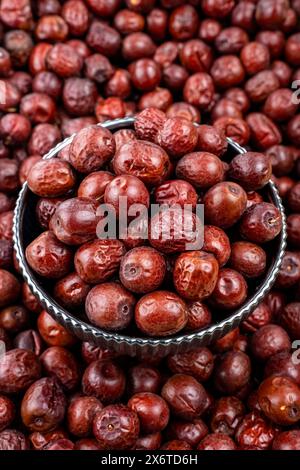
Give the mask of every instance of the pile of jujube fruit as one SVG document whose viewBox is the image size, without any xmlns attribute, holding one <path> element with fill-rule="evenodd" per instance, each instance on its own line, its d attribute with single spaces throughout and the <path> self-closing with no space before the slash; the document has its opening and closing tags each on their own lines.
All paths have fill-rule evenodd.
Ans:
<svg viewBox="0 0 300 470">
<path fill-rule="evenodd" d="M 61 157 L 39 161 L 29 171 L 27 182 L 32 192 L 38 196 L 36 215 L 44 231 L 26 247 L 26 257 L 28 264 L 38 275 L 55 281 L 53 292 L 54 298 L 67 309 L 73 310 L 75 315 L 83 307 L 88 320 L 95 326 L 110 331 L 120 331 L 130 327 L 132 321 L 144 335 L 159 337 L 169 336 L 185 329 L 195 331 L 213 322 L 210 308 L 219 310 L 221 318 L 244 303 L 248 293 L 247 279 L 261 279 L 267 268 L 267 255 L 263 247 L 280 233 L 282 227 L 281 212 L 258 193 L 268 182 L 272 173 L 271 158 L 263 153 L 249 152 L 236 155 L 229 163 L 222 161 L 227 149 L 227 141 L 223 131 L 207 125 L 196 126 L 187 120 L 180 118 L 167 118 L 163 112 L 150 107 L 137 115 L 133 129 L 118 130 L 114 135 L 107 129 L 97 126 L 90 126 L 78 132 L 70 145 L 61 151 Z M 135 219 L 124 238 L 98 236 L 97 228 L 103 219 L 98 209 L 101 202 L 114 209 L 115 218 L 121 216 L 120 198 L 126 198 L 127 204 L 124 215 L 130 214 L 134 204 L 142 204 L 148 215 L 141 221 L 148 224 L 145 237 L 133 231 L 140 219 Z M 204 205 L 204 222 L 194 211 L 199 201 Z M 147 212 L 152 204 L 163 204 L 162 209 L 153 215 Z M 231 239 L 226 232 L 229 228 L 235 236 Z M 198 248 L 193 250 L 189 246 L 192 242 Z"/>
<path fill-rule="evenodd" d="M 299 106 L 300 52 L 300 0 L 2 0 L 0 4 L 0 340 L 7 352 L 0 356 L 0 450 L 124 449 L 203 450 L 237 449 L 258 450 L 300 450 L 300 378 L 299 351 L 293 347 L 300 338 L 300 117 Z M 244 177 L 245 166 L 231 165 L 224 148 L 224 134 L 245 147 L 249 153 L 262 152 L 271 159 L 273 176 L 287 212 L 288 246 L 275 286 L 264 300 L 240 326 L 213 344 L 162 359 L 154 357 L 125 357 L 78 340 L 43 310 L 20 275 L 12 244 L 12 218 L 16 198 L 32 167 L 54 146 L 64 138 L 105 120 L 135 115 L 149 107 L 165 113 L 163 119 L 180 118 L 200 124 L 197 144 L 182 153 L 169 136 L 170 129 L 162 125 L 137 138 L 159 146 L 159 155 L 166 153 L 172 166 L 157 169 L 150 182 L 134 174 L 142 183 L 136 189 L 145 202 L 173 198 L 174 193 L 167 188 L 157 192 L 170 178 L 184 180 L 179 193 L 192 204 L 201 203 L 213 187 L 226 181 L 240 186 L 247 195 L 247 204 L 257 208 L 267 203 L 265 189 L 250 189 L 259 182 Z M 239 287 L 242 275 L 250 287 L 259 283 L 266 273 L 263 252 L 267 252 L 267 265 L 274 254 L 273 244 L 254 239 L 258 229 L 245 231 L 245 214 L 231 227 L 222 227 L 215 219 L 207 222 L 216 228 L 206 232 L 208 240 L 218 240 L 211 251 L 205 246 L 209 261 L 215 257 L 219 273 L 228 270 L 238 272 L 234 285 Z M 41 196 L 37 209 L 37 220 L 45 234 L 56 204 L 69 203 L 71 197 L 97 197 L 117 177 L 123 177 L 124 158 L 117 174 L 112 165 L 103 162 L 105 169 L 93 169 L 100 161 L 90 159 L 91 167 L 84 175 L 81 158 L 72 164 L 67 148 L 49 177 L 53 188 L 64 180 L 66 195 Z M 166 264 L 165 284 L 184 304 L 199 303 L 203 308 L 188 311 L 188 321 L 180 335 L 229 316 L 233 310 L 218 307 L 211 297 L 200 301 L 185 298 L 185 288 L 173 286 L 174 260 L 180 259 L 180 268 L 190 262 L 190 252 L 165 253 L 150 244 L 135 247 L 131 238 L 114 243 L 114 254 L 125 259 L 134 247 L 143 251 L 142 259 L 154 251 L 157 265 Z M 110 279 L 102 283 L 84 281 L 74 269 L 60 272 L 47 283 L 55 285 L 52 295 L 73 314 L 81 315 L 82 301 L 94 288 L 115 282 L 120 268 L 111 265 Z M 180 173 L 179 163 L 189 154 L 197 152 L 216 155 L 221 182 L 210 181 L 207 188 L 198 187 L 191 172 Z M 71 267 L 75 252 L 89 242 L 82 239 L 95 229 L 93 222 L 77 235 L 76 246 L 60 241 L 53 233 L 47 236 L 48 247 L 58 247 L 56 255 Z M 250 256 L 262 261 L 259 278 L 257 269 L 249 271 L 248 259 L 243 258 L 246 243 L 259 246 Z M 111 160 L 123 140 L 122 132 L 107 139 L 114 147 L 106 146 L 101 158 Z M 128 294 L 126 302 L 152 293 L 134 292 L 124 286 Z M 230 238 L 231 254 L 221 248 L 226 242 L 223 232 Z M 101 185 L 90 175 L 95 172 L 102 172 Z M 126 308 L 121 311 L 119 327 L 124 327 Z M 223 134 L 218 142 L 205 137 Z M 61 227 L 60 236 L 68 238 L 70 234 Z M 188 291 L 198 295 L 198 283 Z M 231 277 L 223 280 L 226 287 L 233 282 Z M 115 190 L 108 195 L 115 204 Z M 135 136 L 128 129 L 125 139 Z M 164 181 L 160 181 L 161 171 L 166 172 Z M 159 284 L 161 271 L 153 281 Z M 198 257 L 200 268 L 206 260 Z M 80 257 L 91 255 L 81 251 Z M 225 301 L 218 291 L 218 300 Z"/>
</svg>

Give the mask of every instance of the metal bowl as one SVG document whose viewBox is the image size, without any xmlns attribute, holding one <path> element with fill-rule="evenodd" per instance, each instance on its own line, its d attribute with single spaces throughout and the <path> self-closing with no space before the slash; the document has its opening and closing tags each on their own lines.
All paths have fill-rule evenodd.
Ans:
<svg viewBox="0 0 300 470">
<path fill-rule="evenodd" d="M 240 324 L 256 307 L 264 298 L 276 280 L 283 257 L 286 244 L 286 220 L 282 203 L 275 185 L 270 181 L 265 189 L 270 201 L 280 210 L 283 222 L 283 229 L 274 242 L 273 258 L 263 281 L 255 287 L 254 292 L 244 305 L 235 312 L 230 312 L 228 317 L 219 322 L 195 332 L 187 334 L 178 334 L 170 337 L 157 339 L 129 336 L 118 333 L 112 333 L 102 330 L 83 321 L 57 304 L 48 292 L 47 283 L 33 272 L 27 263 L 25 257 L 25 249 L 28 245 L 39 233 L 35 216 L 35 208 L 36 198 L 25 183 L 19 195 L 15 209 L 13 230 L 16 255 L 21 272 L 33 293 L 37 297 L 44 308 L 61 324 L 82 340 L 91 342 L 101 347 L 112 349 L 121 354 L 148 356 L 164 356 L 170 353 L 182 352 L 201 345 L 206 345 L 218 339 Z M 125 118 L 98 124 L 112 131 L 133 126 L 134 118 Z M 43 157 L 46 159 L 54 157 L 66 146 L 73 141 L 74 134 L 59 144 Z M 229 154 L 246 153 L 245 149 L 228 138 L 229 146 L 228 150 Z"/>
</svg>

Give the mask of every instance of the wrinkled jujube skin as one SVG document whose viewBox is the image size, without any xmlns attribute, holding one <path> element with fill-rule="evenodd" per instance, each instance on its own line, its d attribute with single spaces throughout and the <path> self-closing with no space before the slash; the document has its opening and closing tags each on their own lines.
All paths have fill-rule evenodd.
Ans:
<svg viewBox="0 0 300 470">
<path fill-rule="evenodd" d="M 158 109 L 152 107 L 148 107 L 139 113 L 136 117 L 134 124 L 134 128 L 138 139 L 142 140 L 146 140 L 155 143 L 157 138 L 158 131 L 162 128 L 164 123 L 166 119 L 164 112 Z"/>
<path fill-rule="evenodd" d="M 187 353 L 179 353 L 172 355 L 168 356 L 168 366 L 171 371 L 175 374 L 187 374 L 192 376 L 200 382 L 204 382 L 208 380 L 211 375 L 213 371 L 214 365 L 214 358 L 212 354 L 209 349 L 204 347 L 201 347 Z"/>
<path fill-rule="evenodd" d="M 259 405 L 266 416 L 275 424 L 286 426 L 291 425 L 299 421 L 300 409 L 300 389 L 298 385 L 289 378 L 282 376 L 271 376 L 264 380 L 259 387 L 258 394 Z"/>
<path fill-rule="evenodd" d="M 232 268 L 236 270 L 240 273 L 249 278 L 254 278 L 258 277 L 264 273 L 267 264 L 265 251 L 260 246 L 249 242 L 243 241 L 235 242 L 231 245 L 231 253 L 229 263 Z"/>
<path fill-rule="evenodd" d="M 181 117 L 194 123 L 200 123 L 201 118 L 199 110 L 194 106 L 185 102 L 177 102 L 179 103 L 174 103 L 168 108 L 166 112 L 166 116 L 169 118 L 174 117 Z"/>
<path fill-rule="evenodd" d="M 96 415 L 93 424 L 93 432 L 98 442 L 106 448 L 121 450 L 130 449 L 136 443 L 140 429 L 140 425 L 137 413 L 124 405 L 111 405 L 106 407 Z"/>
<path fill-rule="evenodd" d="M 19 333 L 15 338 L 13 344 L 15 348 L 24 349 L 32 351 L 37 356 L 39 356 L 43 350 L 44 349 L 44 345 L 41 337 L 39 333 L 32 329 L 28 329 L 30 330 L 25 330 Z"/>
<path fill-rule="evenodd" d="M 178 441 L 184 441 L 194 449 L 199 443 L 208 433 L 208 429 L 206 425 L 202 419 L 195 419 L 191 421 L 186 421 L 177 419 L 170 422 L 166 432 L 167 438 Z"/>
<path fill-rule="evenodd" d="M 263 326 L 255 332 L 251 339 L 251 350 L 253 354 L 257 359 L 261 361 L 265 361 L 271 357 L 275 354 L 284 351 L 290 351 L 291 343 L 288 335 L 284 329 L 278 325 L 272 324 L 271 323 Z"/>
<path fill-rule="evenodd" d="M 58 15 L 47 15 L 40 18 L 36 27 L 36 35 L 39 40 L 62 41 L 67 37 L 68 31 L 68 27 L 63 18 Z"/>
<path fill-rule="evenodd" d="M 41 160 L 32 167 L 27 178 L 27 182 L 30 189 L 39 196 L 44 197 L 55 197 L 62 196 L 74 187 L 75 183 L 75 176 L 70 165 L 66 162 L 60 160 L 56 158 L 48 160 Z"/>
<path fill-rule="evenodd" d="M 216 362 L 216 366 L 214 370 L 214 380 L 216 388 L 223 394 L 232 395 L 236 393 L 240 389 L 247 384 L 250 378 L 251 370 L 251 363 L 248 355 L 240 351 L 229 351 L 219 358 L 219 361 Z"/>
<path fill-rule="evenodd" d="M 6 269 L 11 267 L 13 263 L 13 246 L 11 241 L 7 240 L 0 240 L 0 268 L 6 268 Z"/>
<path fill-rule="evenodd" d="M 41 305 L 37 299 L 32 293 L 27 283 L 25 282 L 24 282 L 21 289 L 22 293 L 22 301 L 25 307 L 30 311 L 34 313 L 38 314 L 42 311 L 42 307 Z"/>
<path fill-rule="evenodd" d="M 173 276 L 174 285 L 178 293 L 184 298 L 190 300 L 198 300 L 200 301 L 210 296 L 214 290 L 218 279 L 219 265 L 214 255 L 201 251 L 190 251 L 180 255 L 177 259 L 174 267 Z"/>
<path fill-rule="evenodd" d="M 84 396 L 75 398 L 74 398 L 68 407 L 67 411 L 67 415 L 68 427 L 71 433 L 77 437 L 86 437 L 91 435 L 92 431 L 93 420 L 97 413 L 103 409 L 103 405 L 97 398 L 90 396 Z"/>
<path fill-rule="evenodd" d="M 300 187 L 299 182 L 292 187 L 287 196 L 288 200 L 288 205 L 290 209 L 294 212 L 298 212 L 299 210 L 299 195 Z"/>
<path fill-rule="evenodd" d="M 297 105 L 293 101 L 293 95 L 291 90 L 282 88 L 273 92 L 267 99 L 264 106 L 264 111 L 267 116 L 276 122 L 285 121 L 293 117 L 297 110 Z"/>
<path fill-rule="evenodd" d="M 193 331 L 198 330 L 212 323 L 212 315 L 208 307 L 199 301 L 198 301 L 188 303 L 188 320 L 185 328 L 189 331 Z"/>
<path fill-rule="evenodd" d="M 234 442 L 228 435 L 219 432 L 217 433 L 208 434 L 200 443 L 197 448 L 197 450 L 207 450 L 211 451 L 218 450 L 235 450 L 236 446 Z"/>
<path fill-rule="evenodd" d="M 247 152 L 247 153 L 238 155 L 231 161 L 228 174 L 230 178 L 236 181 L 247 191 L 254 191 L 260 189 L 268 183 L 272 173 L 272 168 L 270 159 L 266 155 L 255 152 Z"/>
<path fill-rule="evenodd" d="M 240 336 L 240 330 L 238 326 L 237 328 L 235 328 L 225 335 L 218 339 L 212 343 L 212 350 L 219 353 L 221 353 L 232 350 L 233 349 L 235 344 L 238 340 Z"/>
<path fill-rule="evenodd" d="M 116 331 L 125 329 L 130 323 L 134 314 L 134 308 L 136 301 L 133 295 L 121 285 L 112 281 L 111 283 L 103 283 L 96 286 L 91 289 L 86 298 L 85 307 L 86 314 L 91 323 L 105 330 Z"/>
<path fill-rule="evenodd" d="M 293 247 L 298 248 L 299 248 L 299 214 L 292 214 L 288 216 L 287 221 L 287 228 L 288 240 Z"/>
<path fill-rule="evenodd" d="M 280 232 L 282 228 L 282 219 L 279 210 L 272 204 L 263 201 L 262 203 L 256 204 L 249 208 L 242 217 L 240 225 L 240 232 L 243 238 L 245 238 L 251 242 L 261 244 L 273 240 Z"/>
<path fill-rule="evenodd" d="M 150 434 L 162 431 L 167 425 L 169 421 L 169 414 L 170 416 L 169 408 L 165 400 L 158 395 L 147 392 L 143 392 L 134 395 L 129 399 L 128 406 L 129 408 L 137 413 L 140 422 L 140 426 L 141 430 L 144 434 Z"/>
<path fill-rule="evenodd" d="M 250 42 L 243 47 L 240 55 L 242 63 L 248 75 L 252 75 L 268 68 L 270 64 L 270 55 L 268 47 L 263 44 L 259 42 L 254 41 Z"/>
<path fill-rule="evenodd" d="M 226 55 L 220 57 L 216 59 L 211 69 L 211 74 L 213 78 L 214 82 L 218 87 L 225 88 L 229 88 L 240 84 L 244 80 L 245 76 L 245 71 L 242 63 L 240 59 L 233 55 Z"/>
<path fill-rule="evenodd" d="M 133 140 L 137 140 L 137 133 L 132 129 L 120 129 L 114 133 L 114 137 L 116 146 L 116 151 L 122 147 L 124 145 L 129 142 Z"/>
<path fill-rule="evenodd" d="M 96 106 L 95 111 L 96 117 L 99 122 L 104 122 L 110 119 L 116 119 L 124 117 L 126 113 L 126 109 L 124 104 L 120 97 L 110 97 L 105 100 L 99 99 Z"/>
<path fill-rule="evenodd" d="M 47 67 L 52 71 L 56 73 L 59 77 L 63 78 L 67 78 L 74 75 L 77 75 L 80 71 L 82 67 L 82 60 L 80 56 L 70 45 L 58 43 L 51 48 L 47 54 L 46 59 Z"/>
<path fill-rule="evenodd" d="M 91 287 L 81 279 L 77 273 L 71 273 L 66 276 L 55 283 L 53 294 L 54 298 L 58 301 L 58 303 L 67 309 L 75 310 L 83 306 L 86 297 Z"/>
<path fill-rule="evenodd" d="M 170 166 L 170 161 L 166 152 L 157 145 L 147 141 L 140 141 L 138 140 L 129 142 L 121 147 L 115 154 L 113 161 L 113 166 L 114 170 L 117 175 L 128 174 L 135 176 L 144 182 L 148 186 L 156 186 L 162 183 L 166 178 L 168 174 Z"/>
<path fill-rule="evenodd" d="M 220 266 L 221 267 L 225 265 L 229 259 L 231 252 L 230 240 L 226 233 L 220 228 L 215 226 L 209 225 L 204 225 L 204 237 L 203 250 L 213 254 L 217 260 Z"/>
<path fill-rule="evenodd" d="M 110 359 L 117 356 L 118 355 L 114 352 L 108 349 L 104 349 L 97 346 L 92 343 L 87 342 L 83 342 L 81 345 L 81 355 L 83 359 L 86 364 L 89 364 L 94 361 L 99 359 L 100 360 Z"/>
<path fill-rule="evenodd" d="M 278 376 L 282 375 L 287 377 L 294 381 L 300 387 L 300 364 L 296 363 L 293 359 L 292 354 L 287 351 L 282 351 L 275 354 L 269 358 L 265 366 L 264 373 L 265 377 L 274 376 Z"/>
<path fill-rule="evenodd" d="M 133 82 L 134 87 L 140 91 L 147 92 L 153 91 L 158 85 L 161 79 L 161 71 L 159 67 L 154 60 L 146 58 L 142 58 L 130 64 L 128 69 L 131 76 L 132 84 Z"/>
<path fill-rule="evenodd" d="M 32 155 L 23 161 L 21 164 L 19 172 L 19 177 L 21 184 L 24 184 L 27 180 L 28 175 L 30 171 L 34 164 L 38 162 L 41 158 L 39 155 Z"/>
<path fill-rule="evenodd" d="M 273 317 L 271 309 L 266 302 L 263 301 L 258 305 L 242 324 L 242 330 L 249 332 L 254 332 L 266 325 L 270 323 Z"/>
<path fill-rule="evenodd" d="M 39 360 L 32 351 L 30 351 L 23 349 L 11 349 L 11 350 L 0 356 L 0 393 L 6 393 L 11 394 L 18 393 L 25 390 L 36 380 L 40 378 L 41 374 L 41 366 Z"/>
<path fill-rule="evenodd" d="M 277 186 L 280 196 L 282 199 L 286 199 L 286 197 L 287 195 L 294 185 L 294 181 L 289 177 L 284 176 L 279 178 L 278 177 L 277 181 L 275 180 L 277 184 Z M 290 217 L 291 218 L 296 217 L 297 219 L 297 214 L 291 214 Z M 293 245 L 293 241 L 292 238 L 290 241 L 291 241 Z"/>
<path fill-rule="evenodd" d="M 55 73 L 46 71 L 42 71 L 37 74 L 34 78 L 32 82 L 32 88 L 34 92 L 41 93 L 46 93 L 55 99 L 59 97 L 62 91 L 62 81 Z"/>
<path fill-rule="evenodd" d="M 0 239 L 5 240 L 11 241 L 13 235 L 12 231 L 13 219 L 13 214 L 12 210 L 7 212 L 3 213 L 0 214 Z"/>
<path fill-rule="evenodd" d="M 70 450 L 74 450 L 74 443 L 68 439 L 58 439 L 60 440 L 50 442 L 50 443 L 45 446 L 44 450 L 60 451 L 63 450 L 63 451 Z"/>
<path fill-rule="evenodd" d="M 14 419 L 15 415 L 15 406 L 13 402 L 7 397 L 3 395 L 0 395 L 0 432 L 4 430 L 10 426 Z"/>
<path fill-rule="evenodd" d="M 56 378 L 66 391 L 70 391 L 74 390 L 77 386 L 80 380 L 79 368 L 74 355 L 70 351 L 63 347 L 55 346 L 56 347 L 51 347 L 45 350 L 40 357 L 41 362 L 43 369 L 47 376 Z"/>
<path fill-rule="evenodd" d="M 57 239 L 68 245 L 78 245 L 87 242 L 96 237 L 96 230 L 99 217 L 97 217 L 97 203 L 91 199 L 78 197 L 74 198 L 68 199 L 58 204 L 52 217 L 51 216 L 49 227 L 53 232 Z"/>
<path fill-rule="evenodd" d="M 148 91 L 147 93 L 143 94 L 138 103 L 138 109 L 143 110 L 149 107 L 156 107 L 162 111 L 166 111 L 173 101 L 171 92 L 165 88 L 158 88 L 152 91 Z M 174 71 L 170 70 L 171 66 L 168 68 L 164 69 L 163 78 L 165 85 L 171 88 L 178 88 L 184 81 L 177 69 Z M 181 70 L 180 66 L 177 66 Z M 176 67 L 174 64 L 173 67 Z"/>
<path fill-rule="evenodd" d="M 221 131 L 225 133 L 226 137 L 231 139 L 240 145 L 245 146 L 248 144 L 250 137 L 250 128 L 248 124 L 245 120 L 238 117 L 225 116 L 221 117 L 214 122 L 214 126 L 218 128 Z"/>
<path fill-rule="evenodd" d="M 61 139 L 61 135 L 60 131 L 56 125 L 47 123 L 42 123 L 35 126 L 32 132 L 30 139 L 28 143 L 28 150 L 30 154 L 37 154 L 44 155 L 50 151 Z M 64 191 L 63 190 L 64 184 L 68 187 L 73 186 L 72 181 L 73 176 L 69 174 L 71 170 L 68 168 L 66 169 L 62 168 L 61 175 L 61 181 L 55 182 L 52 174 L 52 181 L 54 188 L 51 188 L 51 179 L 50 180 L 50 187 L 46 185 L 45 192 L 51 193 L 50 196 L 54 190 L 58 193 L 58 189 L 60 193 Z M 47 183 L 47 179 L 46 177 L 45 183 Z M 49 177 L 51 178 L 51 171 Z M 43 182 L 40 183 L 43 185 Z"/>
<path fill-rule="evenodd" d="M 216 401 L 213 406 L 212 410 L 212 414 L 210 423 L 211 431 L 225 434 L 229 436 L 234 436 L 235 432 L 241 421 L 245 413 L 245 407 L 241 401 L 237 398 L 233 396 L 223 397 Z"/>
<path fill-rule="evenodd" d="M 134 176 L 130 175 L 122 175 L 114 178 L 106 187 L 104 195 L 104 202 L 114 208 L 117 215 L 122 215 L 121 202 L 120 198 L 123 198 L 124 203 L 126 200 L 126 207 L 128 207 L 128 215 L 131 216 L 136 215 L 132 213 L 135 209 L 130 207 L 136 204 L 140 204 L 147 208 L 149 207 L 150 201 L 150 196 L 148 191 L 144 183 L 138 178 Z"/>
<path fill-rule="evenodd" d="M 187 153 L 192 152 L 195 148 L 197 144 L 198 140 L 198 136 L 197 131 L 194 125 L 188 121 L 178 118 L 170 118 L 166 119 L 162 126 L 158 131 L 156 138 L 156 142 L 171 156 L 176 159 L 180 158 L 182 156 Z"/>
<path fill-rule="evenodd" d="M 177 333 L 185 327 L 188 317 L 188 310 L 186 305 L 182 299 L 177 295 L 171 292 L 165 291 L 156 291 L 145 295 L 139 300 L 135 308 L 135 320 L 138 327 L 142 332 L 150 336 L 155 336 L 162 337 Z"/>
<path fill-rule="evenodd" d="M 83 116 L 85 117 L 80 117 L 68 119 L 63 121 L 62 126 L 62 133 L 64 137 L 68 137 L 75 133 L 79 132 L 79 131 L 88 126 L 90 126 L 96 124 L 96 119 L 92 116 Z M 64 159 L 62 155 L 64 151 L 69 155 L 70 144 L 69 143 L 59 154 L 60 158 Z M 68 160 L 69 162 L 69 158 L 65 158 Z"/>
<path fill-rule="evenodd" d="M 275 450 L 299 450 L 300 448 L 300 434 L 299 430 L 295 429 L 295 430 L 288 431 L 284 431 L 277 435 L 274 440 L 273 442 L 272 449 Z"/>
<path fill-rule="evenodd" d="M 35 431 L 29 435 L 29 439 L 32 446 L 34 450 L 43 450 L 50 442 L 68 438 L 68 436 L 67 432 L 63 430 L 64 429 L 58 427 L 58 428 L 52 431 L 44 432 Z"/>
<path fill-rule="evenodd" d="M 205 190 L 224 180 L 224 168 L 221 160 L 214 154 L 206 152 L 195 152 L 187 154 L 180 159 L 176 167 L 176 176 L 187 181 L 198 189 Z"/>
<path fill-rule="evenodd" d="M 23 423 L 29 431 L 35 431 L 46 432 L 51 430 L 58 426 L 64 417 L 66 408 L 66 398 L 58 382 L 53 378 L 41 378 L 30 386 L 27 390 L 23 398 L 21 405 L 21 415 Z"/>
<path fill-rule="evenodd" d="M 276 428 L 270 424 L 258 411 L 253 411 L 245 416 L 240 424 L 237 429 L 236 434 L 236 440 L 239 446 L 244 446 L 247 450 L 247 447 L 255 446 L 259 449 L 265 450 L 271 447 L 273 439 L 276 435 Z"/>
<path fill-rule="evenodd" d="M 76 135 L 71 144 L 69 158 L 70 158 L 70 162 L 75 169 L 81 173 L 89 173 L 95 171 L 100 170 L 107 161 L 112 157 L 115 150 L 115 144 L 113 136 L 109 130 L 102 127 L 95 126 L 91 126 L 81 130 L 77 135 Z"/>
<path fill-rule="evenodd" d="M 247 195 L 241 186 L 232 182 L 223 182 L 215 185 L 210 188 L 205 195 L 203 201 L 205 209 L 205 219 L 207 223 L 222 228 L 228 228 L 235 224 L 241 217 L 246 209 L 247 201 Z"/>
<path fill-rule="evenodd" d="M 162 450 L 181 451 L 192 450 L 192 448 L 188 443 L 183 440 L 178 440 L 176 439 L 169 441 L 159 448 Z"/>
<path fill-rule="evenodd" d="M 29 442 L 26 436 L 21 432 L 15 429 L 5 429 L 7 430 L 3 430 L 0 434 L 0 449 L 5 451 L 8 450 L 29 450 L 30 446 L 29 447 Z"/>
<path fill-rule="evenodd" d="M 227 98 L 223 98 L 213 107 L 212 112 L 212 119 L 214 123 L 218 122 L 218 128 L 217 126 L 213 127 L 219 131 L 219 133 L 225 136 L 228 132 L 225 125 L 222 130 L 222 126 L 219 126 L 219 122 L 227 122 L 222 120 L 218 121 L 224 117 L 242 119 L 243 116 L 240 110 L 236 104 Z"/>
<path fill-rule="evenodd" d="M 132 249 L 124 255 L 121 261 L 119 275 L 121 282 L 126 288 L 135 293 L 144 294 L 158 289 L 165 277 L 166 271 L 166 263 L 162 254 L 150 247 L 138 247 Z"/>
<path fill-rule="evenodd" d="M 75 254 L 74 261 L 76 271 L 83 281 L 90 284 L 97 284 L 108 280 L 116 273 L 119 268 L 122 257 L 125 253 L 125 248 L 122 242 L 118 240 L 108 239 L 97 239 L 87 243 L 85 243 L 79 247 Z"/>
<path fill-rule="evenodd" d="M 198 148 L 202 151 L 211 153 L 220 157 L 224 154 L 227 149 L 228 145 L 224 132 L 212 126 L 206 125 L 201 125 L 198 129 Z"/>
<path fill-rule="evenodd" d="M 178 204 L 182 207 L 190 205 L 192 209 L 195 209 L 198 200 L 198 196 L 196 191 L 194 187 L 188 181 L 178 179 L 174 180 L 167 181 L 162 184 L 156 188 L 154 196 L 155 196 L 155 201 L 159 204 L 166 204 L 170 206 Z"/>
<path fill-rule="evenodd" d="M 9 194 L 14 192 L 18 189 L 19 185 L 18 170 L 18 164 L 16 161 L 5 158 L 0 159 L 0 192 L 4 192 Z"/>
<path fill-rule="evenodd" d="M 184 101 L 204 111 L 208 109 L 213 100 L 215 89 L 213 80 L 210 75 L 204 72 L 199 72 L 195 74 L 190 76 L 187 80 L 184 87 L 183 92 Z"/>
<path fill-rule="evenodd" d="M 297 339 L 299 334 L 300 328 L 300 302 L 291 302 L 283 308 L 282 312 L 281 310 L 280 322 L 289 334 L 292 339 Z"/>
<path fill-rule="evenodd" d="M 46 94 L 40 93 L 32 93 L 27 95 L 26 95 L 21 99 L 20 106 L 20 110 L 21 114 L 27 117 L 31 121 L 35 124 L 38 124 L 51 122 L 54 120 L 55 110 L 55 104 L 52 98 Z"/>
<path fill-rule="evenodd" d="M 203 386 L 195 379 L 192 376 L 183 374 L 176 374 L 169 379 L 162 388 L 161 394 L 168 404 L 172 413 L 176 416 L 187 420 L 191 420 L 200 417 L 205 409 L 207 394 Z"/>
<path fill-rule="evenodd" d="M 44 232 L 29 245 L 26 249 L 26 260 L 32 269 L 41 276 L 43 276 L 54 279 L 57 279 L 67 275 L 70 270 L 72 262 L 72 253 L 70 249 L 55 237 L 52 231 L 49 231 Z"/>
<path fill-rule="evenodd" d="M 127 381 L 127 387 L 129 395 L 133 395 L 137 393 L 146 392 L 157 393 L 159 392 L 162 380 L 160 372 L 152 366 L 145 364 L 139 364 L 129 369 Z"/>
<path fill-rule="evenodd" d="M 31 125 L 29 120 L 25 116 L 11 113 L 9 113 L 1 118 L 0 125 L 0 133 L 6 144 L 6 145 L 22 143 L 28 139 L 31 132 Z"/>
<path fill-rule="evenodd" d="M 99 171 L 97 172 L 93 172 L 86 176 L 80 184 L 78 188 L 78 197 L 90 198 L 98 202 L 102 202 L 104 198 L 105 189 L 108 184 L 114 179 L 113 174 L 107 171 Z"/>
<path fill-rule="evenodd" d="M 280 131 L 277 125 L 265 115 L 261 113 L 250 113 L 246 120 L 250 128 L 251 134 L 251 138 L 256 147 L 264 151 L 273 145 L 279 145 L 282 140 L 282 136 Z"/>
<path fill-rule="evenodd" d="M 110 57 L 115 55 L 118 51 L 121 43 L 121 38 L 118 32 L 114 29 L 110 27 L 107 23 L 100 21 L 93 21 L 86 38 L 87 44 L 98 52 Z"/>
<path fill-rule="evenodd" d="M 230 309 L 237 308 L 246 300 L 247 294 L 247 284 L 243 276 L 239 272 L 229 268 L 222 268 L 219 272 L 219 274 L 215 288 L 212 294 L 211 299 L 212 304 L 220 309 Z"/>
</svg>

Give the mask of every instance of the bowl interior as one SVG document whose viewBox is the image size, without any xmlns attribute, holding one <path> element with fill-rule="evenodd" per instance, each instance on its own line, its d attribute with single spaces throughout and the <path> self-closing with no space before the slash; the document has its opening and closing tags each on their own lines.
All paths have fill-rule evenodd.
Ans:
<svg viewBox="0 0 300 470">
<path fill-rule="evenodd" d="M 35 209 L 38 198 L 32 193 L 25 184 L 18 199 L 15 213 L 14 228 L 14 238 L 17 257 L 22 273 L 35 295 L 37 295 L 42 304 L 55 318 L 83 340 L 90 341 L 102 346 L 114 346 L 123 342 L 129 345 L 140 347 L 147 346 L 154 347 L 159 345 L 168 349 L 171 343 L 180 344 L 191 345 L 207 344 L 230 331 L 249 315 L 270 289 L 275 280 L 283 257 L 286 237 L 285 218 L 282 204 L 274 185 L 271 181 L 264 190 L 264 197 L 275 204 L 282 213 L 283 221 L 283 229 L 279 236 L 272 242 L 265 245 L 268 258 L 268 268 L 264 276 L 249 282 L 249 296 L 246 302 L 238 311 L 220 312 L 215 312 L 212 325 L 203 329 L 186 334 L 179 334 L 165 338 L 143 338 L 138 330 L 131 329 L 129 333 L 109 333 L 93 326 L 89 323 L 83 311 L 74 313 L 67 311 L 56 303 L 51 294 L 55 282 L 40 277 L 33 272 L 27 263 L 25 257 L 25 248 L 42 232 L 35 218 Z M 226 156 L 227 162 L 239 152 L 243 153 L 245 150 L 233 142 L 229 140 L 229 150 Z M 56 155 L 61 148 L 69 143 L 71 137 L 59 145 L 58 150 L 49 153 L 45 158 Z M 112 127 L 108 125 L 104 126 L 115 130 L 125 126 L 121 124 Z M 131 127 L 132 121 L 125 127 Z"/>
</svg>

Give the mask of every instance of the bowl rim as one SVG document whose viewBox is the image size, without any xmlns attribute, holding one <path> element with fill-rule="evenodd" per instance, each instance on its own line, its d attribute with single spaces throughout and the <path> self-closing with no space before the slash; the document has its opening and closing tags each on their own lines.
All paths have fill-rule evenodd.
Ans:
<svg viewBox="0 0 300 470">
<path fill-rule="evenodd" d="M 279 248 L 263 282 L 253 295 L 237 310 L 230 312 L 229 316 L 216 323 L 194 332 L 159 338 L 146 338 L 124 335 L 119 332 L 109 332 L 96 327 L 80 319 L 62 307 L 40 286 L 35 274 L 28 265 L 25 256 L 25 250 L 22 239 L 23 216 L 25 208 L 26 199 L 31 193 L 26 182 L 19 193 L 16 203 L 13 221 L 13 239 L 16 257 L 22 275 L 33 293 L 38 299 L 43 307 L 60 323 L 72 330 L 84 339 L 91 342 L 105 344 L 109 347 L 118 348 L 123 343 L 127 344 L 128 353 L 145 348 L 152 350 L 159 347 L 168 352 L 170 345 L 179 346 L 183 344 L 194 346 L 205 344 L 217 339 L 236 327 L 251 313 L 264 298 L 273 285 L 279 272 L 285 251 L 287 235 L 286 228 L 286 218 L 282 202 L 275 184 L 271 179 L 267 185 L 274 204 L 280 210 L 282 218 L 282 229 L 279 235 Z M 130 127 L 134 124 L 134 117 L 129 117 L 96 124 L 114 131 Z M 72 134 L 49 151 L 43 158 L 48 159 L 54 157 L 64 148 L 71 143 L 76 134 Z M 238 153 L 245 153 L 248 151 L 228 137 L 228 144 Z"/>
</svg>

